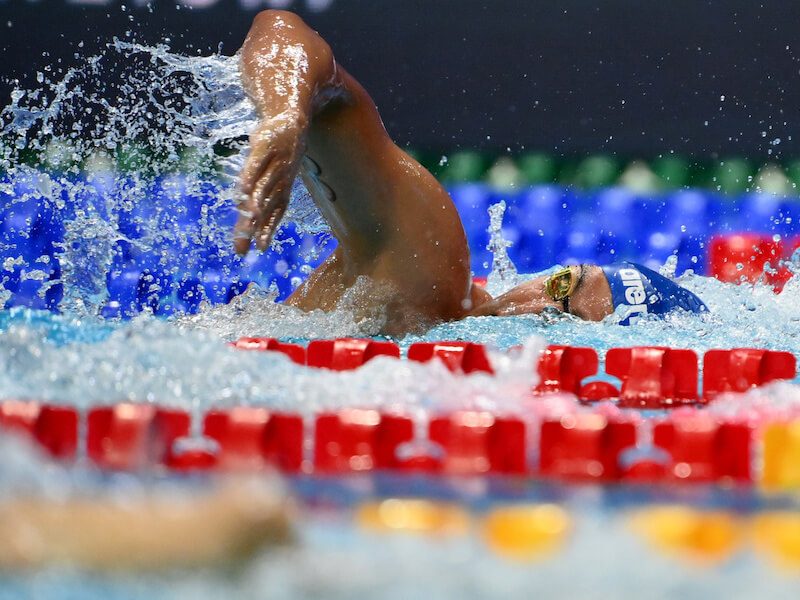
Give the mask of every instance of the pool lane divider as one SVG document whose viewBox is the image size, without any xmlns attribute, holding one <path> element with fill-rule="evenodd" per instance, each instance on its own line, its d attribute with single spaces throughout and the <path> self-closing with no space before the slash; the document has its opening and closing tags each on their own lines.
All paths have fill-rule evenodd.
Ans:
<svg viewBox="0 0 800 600">
<path fill-rule="evenodd" d="M 87 457 L 101 469 L 137 471 L 164 468 L 180 472 L 216 470 L 231 472 L 249 472 L 276 468 L 288 474 L 338 475 L 384 471 L 438 475 L 509 475 L 573 481 L 614 482 L 731 482 L 747 484 L 755 480 L 751 465 L 763 445 L 764 483 L 776 487 L 800 484 L 796 465 L 800 459 L 800 428 L 796 423 L 770 424 L 765 437 L 757 425 L 691 410 L 648 421 L 648 434 L 637 416 L 583 413 L 529 420 L 518 416 L 497 416 L 482 411 L 458 411 L 433 417 L 428 424 L 425 448 L 436 447 L 440 452 L 403 452 L 404 447 L 419 446 L 413 420 L 408 416 L 389 414 L 369 409 L 349 409 L 319 414 L 314 419 L 312 460 L 304 459 L 305 438 L 303 416 L 251 407 L 213 410 L 204 415 L 203 434 L 218 443 L 217 453 L 197 450 L 178 454 L 173 442 L 190 434 L 190 416 L 187 412 L 148 405 L 122 403 L 89 410 L 87 429 Z M 74 409 L 21 401 L 4 401 L 0 407 L 0 431 L 15 430 L 35 440 L 51 457 L 68 462 L 76 458 L 77 414 Z"/>
<path fill-rule="evenodd" d="M 449 475 L 517 475 L 577 481 L 716 482 L 760 483 L 771 488 L 800 487 L 800 422 L 759 423 L 712 414 L 701 407 L 726 391 L 744 391 L 778 379 L 793 379 L 797 363 L 792 353 L 755 349 L 709 350 L 704 356 L 703 395 L 697 396 L 697 361 L 690 361 L 693 352 L 662 348 L 613 348 L 606 355 L 607 372 L 622 382 L 605 396 L 623 407 L 677 409 L 656 414 L 607 410 L 608 403 L 593 411 L 598 385 L 582 382 L 597 373 L 598 356 L 592 348 L 550 346 L 544 351 L 538 365 L 541 381 L 532 392 L 532 400 L 566 392 L 582 399 L 590 411 L 557 416 L 495 415 L 486 411 L 464 410 L 432 415 L 424 432 L 423 447 L 433 451 L 420 451 L 418 427 L 411 417 L 355 407 L 315 415 L 311 426 L 302 415 L 246 406 L 212 409 L 203 416 L 202 435 L 214 440 L 219 450 L 175 451 L 175 441 L 191 435 L 190 413 L 151 404 L 120 403 L 89 409 L 86 419 L 86 456 L 101 469 L 126 470 L 165 468 L 180 471 L 250 471 L 274 467 L 287 473 L 331 475 L 381 470 Z M 24 400 L 0 401 L 0 433 L 16 429 L 36 441 L 52 458 L 74 460 L 78 446 L 78 413 L 74 408 Z M 321 368 L 353 369 L 378 356 L 400 356 L 397 344 L 372 340 L 346 339 L 309 342 L 308 348 L 261 338 L 243 338 L 232 345 L 241 348 L 283 352 L 293 360 Z M 412 344 L 407 355 L 423 361 L 438 357 L 454 372 L 492 372 L 485 346 L 462 341 Z"/>
<path fill-rule="evenodd" d="M 593 348 L 549 345 L 542 354 L 537 366 L 540 381 L 534 389 L 532 394 L 571 393 L 584 402 L 615 401 L 621 408 L 662 409 L 707 403 L 720 394 L 727 392 L 742 392 L 778 380 L 792 380 L 796 375 L 796 358 L 791 352 L 741 348 L 726 350 L 709 350 L 703 357 L 703 376 L 702 390 L 698 390 L 698 356 L 693 350 L 655 347 L 611 348 L 605 355 L 606 375 L 618 379 L 621 384 L 615 385 L 606 379 L 587 381 L 590 377 L 598 375 L 599 357 Z M 356 369 L 377 356 L 400 358 L 400 347 L 394 342 L 355 338 L 310 341 L 306 350 L 301 345 L 283 344 L 272 338 L 244 337 L 228 344 L 238 349 L 282 352 L 289 356 L 294 363 L 340 371 Z M 407 352 L 408 360 L 423 362 L 438 360 L 452 372 L 467 374 L 478 372 L 494 373 L 485 345 L 460 341 L 440 341 L 412 343 Z"/>
</svg>

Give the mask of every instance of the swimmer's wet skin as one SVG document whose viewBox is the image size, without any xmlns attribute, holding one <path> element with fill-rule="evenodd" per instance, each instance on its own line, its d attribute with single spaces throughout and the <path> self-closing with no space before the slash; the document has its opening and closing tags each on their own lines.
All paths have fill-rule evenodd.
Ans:
<svg viewBox="0 0 800 600">
<path fill-rule="evenodd" d="M 288 203 L 292 183 L 298 174 L 305 179 L 312 197 L 338 241 L 338 248 L 285 302 L 304 310 L 334 310 L 346 291 L 366 276 L 382 290 L 393 289 L 389 304 L 385 294 L 361 294 L 360 302 L 379 306 L 387 314 L 381 333 L 396 335 L 427 328 L 437 322 L 459 319 L 485 295 L 472 287 L 467 239 L 454 203 L 434 177 L 391 142 L 370 96 L 335 60 L 328 45 L 295 14 L 279 11 L 264 11 L 257 16 L 240 52 L 243 85 L 257 108 L 260 123 L 250 138 L 250 154 L 241 174 L 240 187 L 244 198 L 234 234 L 236 252 L 246 253 L 253 238 L 260 249 L 266 249 Z M 306 155 L 313 170 L 300 168 Z"/>
<path fill-rule="evenodd" d="M 472 311 L 472 316 L 503 316 L 536 313 L 551 309 L 567 312 L 586 320 L 599 321 L 617 311 L 624 314 L 618 324 L 629 325 L 646 315 L 664 315 L 674 310 L 683 310 L 696 313 L 708 312 L 708 308 L 696 295 L 663 276 L 641 265 L 628 262 L 619 262 L 604 266 L 589 265 L 571 266 L 552 275 L 535 278 L 484 304 Z"/>
<path fill-rule="evenodd" d="M 437 323 L 471 316 L 539 313 L 551 306 L 588 320 L 601 320 L 623 302 L 641 313 L 657 314 L 677 306 L 691 310 L 697 304 L 683 301 L 686 291 L 634 264 L 610 271 L 587 265 L 574 274 L 581 280 L 567 297 L 555 298 L 545 293 L 543 277 L 521 285 L 496 299 L 472 283 L 466 235 L 453 202 L 435 178 L 389 139 L 371 97 L 335 60 L 328 44 L 296 15 L 272 10 L 258 14 L 240 52 L 243 85 L 258 110 L 259 124 L 250 139 L 250 154 L 242 171 L 240 217 L 234 229 L 235 249 L 244 255 L 254 238 L 259 249 L 266 250 L 286 208 L 294 178 L 300 175 L 338 242 L 337 249 L 285 302 L 306 311 L 336 309 L 348 290 L 367 279 L 375 286 L 358 295 L 359 311 L 382 311 L 386 317 L 379 333 L 395 336 L 426 330 Z M 633 271 L 642 275 L 646 302 L 629 303 L 617 289 L 628 281 L 619 277 Z M 654 292 L 659 301 L 649 302 Z"/>
<path fill-rule="evenodd" d="M 128 571 L 152 571 L 179 568 L 226 566 L 255 555 L 264 546 L 289 540 L 289 523 L 285 495 L 278 486 L 254 481 L 212 482 L 203 489 L 181 489 L 149 490 L 125 499 L 108 491 L 96 491 L 91 495 L 56 499 L 47 497 L 9 497 L 0 504 L 0 572 L 63 565 L 95 570 Z"/>
</svg>

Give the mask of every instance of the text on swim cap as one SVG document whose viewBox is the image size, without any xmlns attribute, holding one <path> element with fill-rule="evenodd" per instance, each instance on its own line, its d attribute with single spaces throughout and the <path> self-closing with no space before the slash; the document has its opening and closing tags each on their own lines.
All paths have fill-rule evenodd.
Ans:
<svg viewBox="0 0 800 600">
<path fill-rule="evenodd" d="M 648 309 L 645 303 L 646 297 L 641 273 L 637 270 L 628 268 L 619 270 L 619 275 L 625 287 L 625 299 L 627 303 L 631 308 L 630 322 L 633 323 L 643 314 L 648 314 Z"/>
</svg>

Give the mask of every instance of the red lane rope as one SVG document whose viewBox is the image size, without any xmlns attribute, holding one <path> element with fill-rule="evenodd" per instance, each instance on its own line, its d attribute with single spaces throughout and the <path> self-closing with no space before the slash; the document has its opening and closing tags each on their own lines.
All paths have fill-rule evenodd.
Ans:
<svg viewBox="0 0 800 600">
<path fill-rule="evenodd" d="M 710 350 L 704 355 L 703 393 L 697 393 L 698 360 L 694 351 L 652 347 L 610 349 L 605 357 L 606 371 L 621 382 L 618 387 L 606 381 L 585 381 L 597 374 L 599 359 L 594 349 L 552 345 L 543 352 L 537 367 L 542 380 L 531 393 L 533 399 L 555 393 L 571 393 L 587 403 L 612 398 L 619 407 L 656 408 L 691 406 L 645 419 L 637 412 L 599 410 L 553 417 L 530 415 L 499 416 L 486 411 L 465 410 L 433 415 L 424 432 L 424 451 L 419 451 L 418 428 L 410 417 L 373 410 L 350 408 L 309 417 L 252 406 L 210 410 L 203 416 L 203 434 L 217 443 L 218 451 L 176 452 L 173 442 L 190 434 L 191 418 L 187 412 L 145 404 L 122 403 L 90 409 L 86 417 L 86 452 L 94 463 L 104 469 L 140 469 L 161 466 L 177 470 L 250 470 L 274 467 L 289 473 L 342 473 L 387 470 L 467 475 L 499 474 L 600 481 L 641 480 L 665 482 L 686 481 L 751 481 L 755 446 L 762 425 L 718 416 L 692 406 L 713 402 L 715 397 L 727 391 L 741 392 L 778 379 L 792 379 L 796 373 L 796 359 L 791 353 L 757 349 Z M 17 430 L 35 441 L 53 458 L 70 461 L 77 455 L 79 415 L 74 408 L 30 401 L 8 400 L 0 402 L 0 430 Z M 339 370 L 356 368 L 376 356 L 400 357 L 396 343 L 351 339 L 310 342 L 308 348 L 260 338 L 244 338 L 232 345 L 250 350 L 282 352 L 300 363 Z M 440 360 L 455 372 L 492 371 L 485 346 L 462 342 L 438 342 L 410 346 L 409 360 Z"/>
</svg>

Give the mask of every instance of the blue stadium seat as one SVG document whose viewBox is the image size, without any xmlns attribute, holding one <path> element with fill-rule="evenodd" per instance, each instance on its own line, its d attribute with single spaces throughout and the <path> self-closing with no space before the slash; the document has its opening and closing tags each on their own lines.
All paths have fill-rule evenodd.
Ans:
<svg viewBox="0 0 800 600">
<path fill-rule="evenodd" d="M 742 223 L 746 225 L 746 231 L 766 233 L 772 233 L 777 231 L 777 224 L 780 220 L 782 206 L 785 201 L 783 196 L 768 193 L 750 192 L 741 197 L 741 215 Z"/>
<path fill-rule="evenodd" d="M 684 233 L 690 235 L 707 235 L 709 230 L 710 206 L 711 202 L 709 193 L 695 189 L 686 189 L 676 191 L 667 196 L 665 203 L 664 220 L 664 230 L 673 233 Z"/>
<path fill-rule="evenodd" d="M 141 270 L 134 267 L 111 269 L 107 275 L 107 287 L 109 294 L 108 302 L 102 310 L 102 316 L 109 318 L 126 318 L 135 315 L 139 310 L 139 302 L 138 297 L 140 280 L 142 275 Z"/>
<path fill-rule="evenodd" d="M 142 275 L 139 281 L 139 286 L 137 292 L 137 301 L 139 309 L 149 308 L 156 314 L 163 299 L 170 297 L 173 292 L 172 276 L 162 270 L 163 269 L 146 266 L 142 270 Z"/>
<path fill-rule="evenodd" d="M 609 257 L 598 257 L 599 227 L 590 214 L 584 213 L 575 216 L 568 232 L 564 238 L 564 245 L 556 254 L 556 262 L 563 265 L 587 263 L 592 264 L 602 264 L 610 261 Z"/>
<path fill-rule="evenodd" d="M 778 221 L 775 225 L 775 231 L 785 238 L 789 238 L 800 232 L 800 198 L 794 197 L 787 198 L 781 203 Z"/>
<path fill-rule="evenodd" d="M 218 271 L 208 270 L 203 275 L 201 280 L 203 293 L 206 299 L 213 304 L 222 304 L 227 303 L 230 284 L 226 279 L 224 274 Z"/>
<path fill-rule="evenodd" d="M 635 210 L 637 201 L 635 194 L 627 189 L 619 187 L 612 187 L 599 192 L 595 198 L 596 206 L 595 211 L 590 217 L 585 213 L 582 219 L 592 219 L 597 229 L 597 260 L 603 263 L 612 262 L 618 258 L 633 255 L 642 225 L 636 222 Z"/>
<path fill-rule="evenodd" d="M 472 270 L 477 274 L 487 274 L 491 265 L 492 255 L 486 248 L 489 238 L 487 231 L 489 223 L 488 209 L 490 198 L 489 188 L 484 184 L 480 183 L 464 183 L 451 185 L 448 190 L 455 204 L 461 218 L 468 240 L 471 253 Z"/>
<path fill-rule="evenodd" d="M 200 305 L 205 299 L 202 283 L 197 277 L 186 277 L 178 282 L 176 291 L 177 301 L 182 303 L 185 308 L 184 312 L 191 313 L 196 312 Z"/>
<path fill-rule="evenodd" d="M 681 236 L 677 233 L 662 231 L 653 231 L 648 236 L 644 247 L 639 255 L 639 262 L 657 271 L 659 267 L 663 265 L 670 256 L 677 254 L 681 243 Z"/>
<path fill-rule="evenodd" d="M 535 272 L 551 266 L 556 260 L 556 254 L 562 245 L 565 224 L 568 220 L 569 209 L 574 205 L 574 200 L 564 188 L 553 185 L 531 186 L 517 197 L 517 202 L 508 208 L 506 222 L 518 224 L 520 234 L 518 244 L 509 251 L 512 258 L 521 272 Z"/>
<path fill-rule="evenodd" d="M 33 309 L 44 310 L 49 309 L 47 299 L 40 295 L 40 291 L 42 287 L 42 282 L 35 279 L 24 279 L 20 278 L 14 287 L 15 288 L 11 297 L 6 304 L 7 309 L 13 306 L 25 306 Z"/>
<path fill-rule="evenodd" d="M 237 296 L 243 294 L 247 289 L 247 288 L 252 282 L 245 279 L 236 279 L 232 281 L 231 280 L 226 301 L 229 302 Z"/>
<path fill-rule="evenodd" d="M 742 215 L 742 198 L 713 193 L 708 195 L 709 202 L 707 216 L 709 226 L 708 233 L 727 232 L 734 232 L 740 230 L 743 226 L 746 231 L 749 227 Z"/>
<path fill-rule="evenodd" d="M 702 274 L 706 273 L 708 246 L 708 237 L 702 236 L 686 235 L 685 233 L 681 238 L 677 253 L 678 259 L 676 270 L 677 274 L 682 274 L 685 270 L 690 269 L 697 273 Z"/>
</svg>

